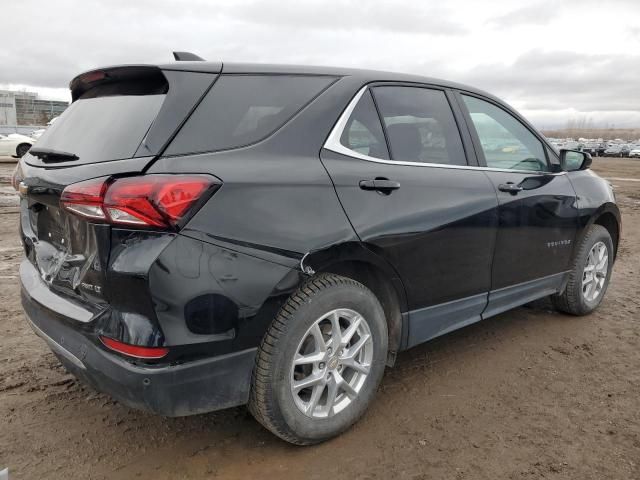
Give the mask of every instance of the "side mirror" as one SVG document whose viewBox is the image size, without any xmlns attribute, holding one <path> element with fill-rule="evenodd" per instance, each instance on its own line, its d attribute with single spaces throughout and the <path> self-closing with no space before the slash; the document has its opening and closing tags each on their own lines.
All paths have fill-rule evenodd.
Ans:
<svg viewBox="0 0 640 480">
<path fill-rule="evenodd" d="M 588 153 L 574 150 L 560 149 L 560 160 L 563 170 L 568 171 L 586 170 L 592 165 L 592 156 Z"/>
</svg>

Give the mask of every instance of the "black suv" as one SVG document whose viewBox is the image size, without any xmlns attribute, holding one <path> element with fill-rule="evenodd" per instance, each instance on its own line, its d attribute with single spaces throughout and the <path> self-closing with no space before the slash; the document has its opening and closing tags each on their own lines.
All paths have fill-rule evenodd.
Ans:
<svg viewBox="0 0 640 480">
<path fill-rule="evenodd" d="M 550 296 L 559 310 L 581 316 L 597 308 L 607 288 L 620 234 L 620 216 L 610 185 L 587 169 L 591 161 L 589 154 L 564 150 L 558 154 L 530 124 L 497 98 L 467 86 L 417 76 L 345 69 L 186 61 L 162 65 L 108 67 L 81 74 L 70 83 L 73 103 L 20 162 L 13 181 L 21 196 L 21 233 L 26 257 L 20 267 L 23 305 L 32 327 L 74 375 L 128 405 L 170 416 L 196 414 L 247 403 L 257 419 L 279 437 L 297 444 L 315 444 L 352 426 L 371 402 L 386 366 L 392 366 L 398 352 L 541 297 Z"/>
</svg>

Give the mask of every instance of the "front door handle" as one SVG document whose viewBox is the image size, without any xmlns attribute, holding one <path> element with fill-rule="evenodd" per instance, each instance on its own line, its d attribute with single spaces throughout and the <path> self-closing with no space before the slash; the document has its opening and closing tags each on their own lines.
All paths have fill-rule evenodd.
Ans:
<svg viewBox="0 0 640 480">
<path fill-rule="evenodd" d="M 390 180 L 382 177 L 378 177 L 373 180 L 361 180 L 359 183 L 359 187 L 364 190 L 372 190 L 377 191 L 384 194 L 390 194 L 394 190 L 400 189 L 400 183 L 395 181 Z"/>
<path fill-rule="evenodd" d="M 515 195 L 519 193 L 524 188 L 511 182 L 507 182 L 509 183 L 501 184 L 497 187 L 500 191 L 509 193 L 513 195 Z"/>
</svg>

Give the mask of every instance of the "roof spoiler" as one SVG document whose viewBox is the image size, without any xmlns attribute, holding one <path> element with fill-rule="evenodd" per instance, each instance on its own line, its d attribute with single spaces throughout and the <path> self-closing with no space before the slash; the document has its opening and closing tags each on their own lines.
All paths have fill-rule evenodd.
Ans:
<svg viewBox="0 0 640 480">
<path fill-rule="evenodd" d="M 125 82 L 133 80 L 147 80 L 149 88 L 155 88 L 160 90 L 160 94 L 168 88 L 167 80 L 158 66 L 146 65 L 125 65 L 121 66 L 108 67 L 86 72 L 75 77 L 70 83 L 69 87 L 72 94 L 72 101 L 76 100 L 86 92 L 100 85 L 111 84 L 119 82 Z"/>
<path fill-rule="evenodd" d="M 204 59 L 190 52 L 178 52 L 174 51 L 173 54 L 175 60 L 178 61 L 204 61 Z"/>
</svg>

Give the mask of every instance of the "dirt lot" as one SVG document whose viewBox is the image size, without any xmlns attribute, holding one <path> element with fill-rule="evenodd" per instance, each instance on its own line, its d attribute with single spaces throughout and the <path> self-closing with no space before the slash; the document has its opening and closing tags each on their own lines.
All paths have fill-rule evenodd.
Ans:
<svg viewBox="0 0 640 480">
<path fill-rule="evenodd" d="M 0 165 L 0 449 L 0 468 L 9 466 L 11 479 L 69 478 L 238 479 L 322 478 L 501 479 L 640 479 L 640 304 L 638 279 L 640 274 L 640 160 L 596 159 L 593 169 L 613 180 L 624 217 L 623 238 L 610 289 L 600 309 L 589 317 L 575 318 L 552 312 L 544 302 L 500 315 L 399 355 L 397 366 L 387 372 L 374 405 L 362 421 L 342 437 L 317 447 L 295 448 L 266 432 L 241 408 L 191 418 L 169 419 L 133 411 L 81 385 L 64 371 L 42 341 L 26 326 L 20 306 L 17 273 L 21 252 L 16 232 L 18 217 L 7 183 L 10 166 Z"/>
</svg>

